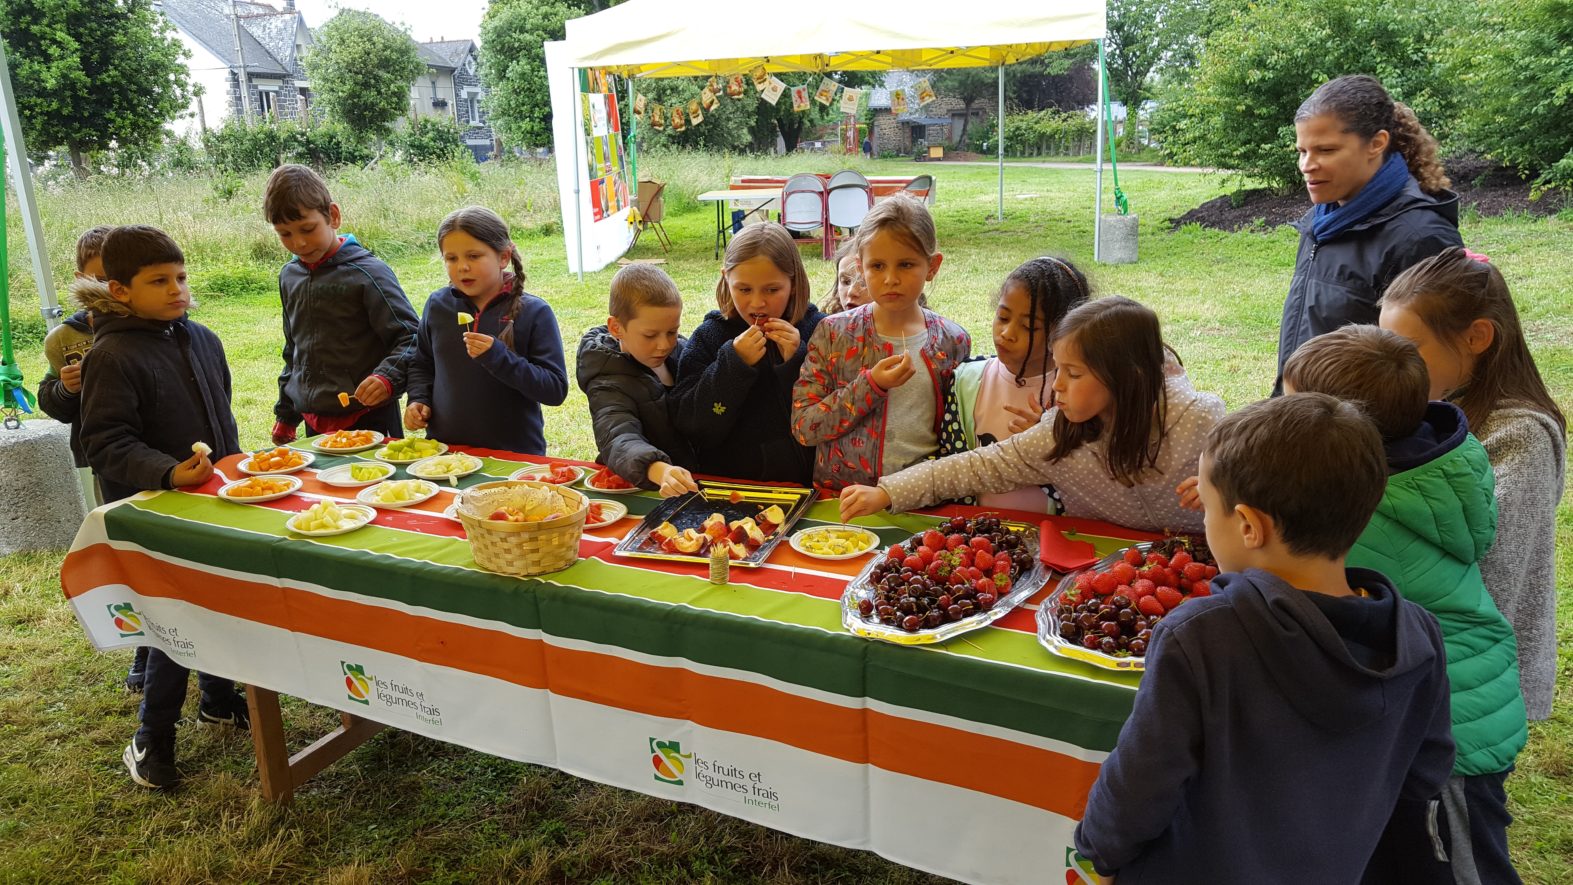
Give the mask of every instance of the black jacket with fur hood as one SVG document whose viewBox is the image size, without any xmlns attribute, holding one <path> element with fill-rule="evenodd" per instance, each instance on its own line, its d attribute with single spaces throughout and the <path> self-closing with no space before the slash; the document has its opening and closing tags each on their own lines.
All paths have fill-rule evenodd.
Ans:
<svg viewBox="0 0 1573 885">
<path fill-rule="evenodd" d="M 191 457 L 193 444 L 200 441 L 211 447 L 213 460 L 241 451 L 231 405 L 231 379 L 221 342 L 213 332 L 186 317 L 166 322 L 133 316 L 126 305 L 111 298 L 106 283 L 84 279 L 73 284 L 71 292 L 84 307 L 93 312 L 94 344 L 82 364 L 81 440 L 89 463 L 99 477 L 105 501 L 119 500 L 141 490 L 169 489 L 174 467 Z"/>
</svg>

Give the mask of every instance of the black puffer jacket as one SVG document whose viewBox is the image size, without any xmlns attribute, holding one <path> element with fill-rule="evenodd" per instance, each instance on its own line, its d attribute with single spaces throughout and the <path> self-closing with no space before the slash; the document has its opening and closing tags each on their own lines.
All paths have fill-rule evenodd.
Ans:
<svg viewBox="0 0 1573 885">
<path fill-rule="evenodd" d="M 231 378 L 220 339 L 203 325 L 184 317 L 173 321 L 150 320 L 129 315 L 125 307 L 108 296 L 107 286 L 97 281 L 79 280 L 71 290 L 86 307 L 93 310 L 94 344 L 84 360 L 81 412 L 81 441 L 90 465 L 99 478 L 105 502 L 118 500 L 142 490 L 171 489 L 171 473 L 179 463 L 192 457 L 192 444 L 201 440 L 212 448 L 212 461 L 241 451 L 231 407 Z"/>
<path fill-rule="evenodd" d="M 648 490 L 656 487 L 645 478 L 651 464 L 660 461 L 687 467 L 692 463 L 692 447 L 676 429 L 669 412 L 668 390 L 652 370 L 621 351 L 619 344 L 604 325 L 589 329 L 581 339 L 576 360 L 577 383 L 588 399 L 598 451 L 597 460 L 628 481 Z M 680 338 L 677 346 L 666 360 L 665 366 L 675 379 L 686 340 Z"/>
<path fill-rule="evenodd" d="M 1401 192 L 1369 218 L 1319 244 L 1312 235 L 1314 209 L 1306 213 L 1295 225 L 1301 234 L 1291 287 L 1282 314 L 1274 396 L 1282 392 L 1282 372 L 1285 362 L 1299 346 L 1314 337 L 1349 324 L 1376 324 L 1380 312 L 1376 304 L 1390 282 L 1408 267 L 1447 248 L 1463 244 L 1458 229 L 1458 197 L 1449 190 L 1433 196 L 1422 191 L 1413 176 Z"/>
</svg>

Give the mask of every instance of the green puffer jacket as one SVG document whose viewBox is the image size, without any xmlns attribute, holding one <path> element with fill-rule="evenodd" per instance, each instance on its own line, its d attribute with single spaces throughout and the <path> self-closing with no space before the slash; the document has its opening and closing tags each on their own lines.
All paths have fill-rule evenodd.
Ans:
<svg viewBox="0 0 1573 885">
<path fill-rule="evenodd" d="M 1375 514 L 1347 558 L 1348 566 L 1375 569 L 1386 575 L 1406 598 L 1430 610 L 1440 624 L 1448 661 L 1456 776 L 1495 773 L 1509 769 L 1527 740 L 1526 711 L 1520 688 L 1514 632 L 1485 590 L 1478 564 L 1495 539 L 1494 476 L 1485 449 L 1469 432 L 1463 413 L 1452 404 L 1432 402 L 1416 434 L 1386 444 L 1389 467 L 1388 486 Z"/>
</svg>

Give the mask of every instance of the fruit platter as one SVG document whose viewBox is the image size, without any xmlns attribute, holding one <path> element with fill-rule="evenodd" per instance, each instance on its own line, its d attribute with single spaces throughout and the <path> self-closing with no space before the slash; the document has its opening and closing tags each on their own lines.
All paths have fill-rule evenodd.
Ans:
<svg viewBox="0 0 1573 885">
<path fill-rule="evenodd" d="M 456 485 L 458 479 L 479 471 L 483 465 L 483 460 L 472 455 L 461 453 L 447 453 L 426 458 L 408 465 L 405 471 L 412 477 L 435 480 L 447 480 L 451 484 Z"/>
<path fill-rule="evenodd" d="M 377 462 L 358 461 L 318 472 L 317 479 L 327 485 L 350 488 L 367 486 L 390 478 L 397 469 L 391 465 Z"/>
<path fill-rule="evenodd" d="M 362 451 L 376 447 L 384 441 L 384 434 L 369 430 L 340 430 L 333 433 L 320 436 L 312 440 L 311 446 L 319 452 L 346 454 Z"/>
<path fill-rule="evenodd" d="M 628 482 L 609 468 L 603 465 L 597 471 L 585 479 L 584 486 L 595 491 L 611 494 L 628 494 L 638 490 L 634 484 Z"/>
<path fill-rule="evenodd" d="M 356 500 L 363 504 L 381 508 L 400 509 L 424 502 L 438 493 L 438 487 L 433 483 L 423 480 L 388 480 L 363 489 L 356 495 Z"/>
<path fill-rule="evenodd" d="M 220 498 L 239 503 L 261 503 L 280 499 L 300 489 L 303 481 L 293 476 L 259 475 L 227 483 L 216 492 Z"/>
<path fill-rule="evenodd" d="M 864 555 L 877 547 L 880 538 L 871 531 L 853 525 L 826 525 L 803 529 L 792 535 L 789 542 L 793 549 L 809 557 L 832 561 L 849 559 Z"/>
<path fill-rule="evenodd" d="M 582 477 L 584 469 L 571 465 L 535 464 L 515 470 L 509 477 L 510 480 L 519 480 L 543 482 L 555 485 L 571 485 Z"/>
<path fill-rule="evenodd" d="M 666 499 L 644 517 L 643 521 L 613 549 L 617 555 L 708 564 L 712 545 L 725 544 L 729 560 L 736 565 L 755 568 L 763 564 L 815 497 L 813 489 L 701 480 L 698 492 Z"/>
<path fill-rule="evenodd" d="M 902 644 L 925 644 L 943 641 L 993 623 L 1043 588 L 1050 572 L 1037 557 L 1037 527 L 1008 522 L 987 514 L 972 518 L 955 517 L 878 554 L 847 587 L 842 599 L 843 625 L 855 635 Z"/>
<path fill-rule="evenodd" d="M 416 437 L 390 441 L 371 455 L 375 459 L 389 463 L 406 464 L 445 453 L 449 449 L 445 444 L 429 439 Z"/>
<path fill-rule="evenodd" d="M 1141 671 L 1152 630 L 1170 612 L 1190 599 L 1208 596 L 1219 569 L 1203 539 L 1183 536 L 1131 545 L 1088 568 L 1067 574 L 1038 611 L 1038 640 L 1052 652 L 1108 669 Z"/>
<path fill-rule="evenodd" d="M 355 504 L 340 505 L 330 500 L 320 500 L 307 510 L 296 514 L 286 521 L 286 527 L 292 532 L 307 536 L 328 536 L 346 533 L 363 527 L 375 517 L 375 512 L 372 508 Z"/>
<path fill-rule="evenodd" d="M 240 471 L 248 475 L 261 475 L 291 473 L 302 469 L 313 462 L 314 455 L 285 447 L 278 447 L 273 449 L 254 453 L 237 465 Z"/>
</svg>

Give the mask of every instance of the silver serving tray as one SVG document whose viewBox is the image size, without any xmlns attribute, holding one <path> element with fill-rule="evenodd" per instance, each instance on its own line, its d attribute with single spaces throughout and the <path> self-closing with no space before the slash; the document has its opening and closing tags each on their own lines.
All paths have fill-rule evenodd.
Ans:
<svg viewBox="0 0 1573 885">
<path fill-rule="evenodd" d="M 815 499 L 815 491 L 809 488 L 704 480 L 698 480 L 699 492 L 667 499 L 646 515 L 638 526 L 614 547 L 614 553 L 621 556 L 680 562 L 708 564 L 709 556 L 701 554 L 668 553 L 646 545 L 646 541 L 654 530 L 664 522 L 670 522 L 680 530 L 691 528 L 698 530 L 705 519 L 713 513 L 721 513 L 729 522 L 748 517 L 755 517 L 770 505 L 779 505 L 785 513 L 785 520 L 767 539 L 765 543 L 744 559 L 730 559 L 733 566 L 760 567 L 790 533 L 792 527 Z M 735 491 L 741 499 L 735 503 L 730 499 Z"/>
</svg>

